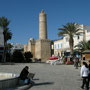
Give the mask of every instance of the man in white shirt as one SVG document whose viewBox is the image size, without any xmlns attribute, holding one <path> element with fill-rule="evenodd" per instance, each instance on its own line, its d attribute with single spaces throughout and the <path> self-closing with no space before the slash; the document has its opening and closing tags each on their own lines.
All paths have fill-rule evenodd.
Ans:
<svg viewBox="0 0 90 90">
<path fill-rule="evenodd" d="M 81 88 L 84 89 L 84 85 L 86 85 L 86 89 L 88 90 L 88 78 L 89 70 L 86 62 L 83 62 L 83 66 L 81 68 L 81 73 L 80 71 L 81 75 L 81 78 L 82 76 L 83 80 Z"/>
</svg>

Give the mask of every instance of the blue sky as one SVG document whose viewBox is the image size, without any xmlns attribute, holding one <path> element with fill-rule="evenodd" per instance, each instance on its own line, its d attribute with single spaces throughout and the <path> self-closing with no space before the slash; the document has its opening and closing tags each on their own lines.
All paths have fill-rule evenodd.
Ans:
<svg viewBox="0 0 90 90">
<path fill-rule="evenodd" d="M 24 44 L 29 42 L 27 41 L 32 37 L 36 40 L 40 39 L 39 38 L 39 14 L 43 8 L 47 15 L 47 22 L 48 38 L 51 40 L 59 39 L 60 37 L 57 36 L 58 30 L 58 28 L 62 27 L 62 25 L 64 25 L 68 22 L 75 22 L 81 24 L 89 25 L 90 27 L 90 0 L 0 0 L 0 17 L 4 16 L 8 18 L 11 22 L 9 26 L 10 29 L 13 34 L 12 39 L 8 42 L 15 43 L 13 44 L 18 43 Z"/>
</svg>

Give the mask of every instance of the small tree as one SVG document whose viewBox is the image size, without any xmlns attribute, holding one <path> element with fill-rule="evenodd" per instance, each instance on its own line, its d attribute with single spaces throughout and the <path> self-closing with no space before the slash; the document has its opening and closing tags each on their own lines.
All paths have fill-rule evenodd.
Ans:
<svg viewBox="0 0 90 90">
<path fill-rule="evenodd" d="M 10 44 L 12 43 L 7 43 L 6 48 L 9 50 L 14 46 Z"/>
<path fill-rule="evenodd" d="M 14 46 L 10 44 L 12 43 L 7 43 L 6 47 L 8 52 L 6 54 L 6 62 L 11 62 L 11 48 Z"/>
<path fill-rule="evenodd" d="M 30 52 L 25 52 L 24 55 L 27 63 L 28 62 L 32 62 L 31 58 L 33 58 L 33 54 Z"/>
<path fill-rule="evenodd" d="M 21 51 L 17 50 L 15 50 L 12 56 L 12 60 L 11 61 L 19 63 L 19 62 L 23 62 L 24 61 L 24 57 Z"/>
</svg>

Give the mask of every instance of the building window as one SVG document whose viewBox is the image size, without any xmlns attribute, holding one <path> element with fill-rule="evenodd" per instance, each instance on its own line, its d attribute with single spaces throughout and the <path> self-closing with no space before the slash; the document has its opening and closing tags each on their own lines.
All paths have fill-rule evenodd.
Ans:
<svg viewBox="0 0 90 90">
<path fill-rule="evenodd" d="M 69 40 L 67 36 L 66 41 L 67 43 Z"/>
<path fill-rule="evenodd" d="M 80 39 L 80 36 L 77 36 L 78 40 Z"/>
<path fill-rule="evenodd" d="M 59 49 L 59 45 L 58 43 L 58 47 Z"/>
<path fill-rule="evenodd" d="M 61 47 L 62 49 L 62 45 L 61 43 Z"/>
<path fill-rule="evenodd" d="M 61 48 L 61 44 L 59 44 L 59 48 Z"/>
<path fill-rule="evenodd" d="M 56 49 L 56 45 L 54 45 L 55 50 Z"/>
<path fill-rule="evenodd" d="M 80 36 L 83 36 L 83 33 L 81 33 Z"/>
</svg>

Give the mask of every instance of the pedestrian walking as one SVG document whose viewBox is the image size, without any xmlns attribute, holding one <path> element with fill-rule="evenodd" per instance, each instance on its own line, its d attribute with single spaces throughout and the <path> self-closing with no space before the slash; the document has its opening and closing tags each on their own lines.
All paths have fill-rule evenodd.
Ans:
<svg viewBox="0 0 90 90">
<path fill-rule="evenodd" d="M 88 66 L 86 62 L 83 62 L 83 66 L 81 68 L 81 75 L 82 79 L 83 79 L 81 88 L 82 88 L 83 90 L 85 85 L 86 87 L 85 86 L 86 90 L 88 90 L 88 77 L 89 71 Z"/>
<path fill-rule="evenodd" d="M 79 59 L 77 58 L 75 58 L 75 68 L 78 69 L 78 67 Z"/>
<path fill-rule="evenodd" d="M 90 61 L 89 59 L 89 63 L 88 67 L 89 71 L 88 78 L 88 86 L 89 88 L 90 76 Z"/>
</svg>

